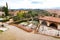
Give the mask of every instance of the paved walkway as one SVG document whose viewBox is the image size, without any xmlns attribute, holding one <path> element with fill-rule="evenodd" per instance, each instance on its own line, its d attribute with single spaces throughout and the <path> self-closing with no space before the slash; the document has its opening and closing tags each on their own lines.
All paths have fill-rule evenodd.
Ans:
<svg viewBox="0 0 60 40">
<path fill-rule="evenodd" d="M 60 40 L 59 38 L 49 37 L 51 36 L 46 36 L 39 34 L 37 34 L 29 33 L 25 31 L 14 26 L 10 26 L 12 25 L 8 26 L 10 25 L 6 26 L 9 28 L 8 30 L 2 33 L 0 33 L 0 40 Z"/>
</svg>

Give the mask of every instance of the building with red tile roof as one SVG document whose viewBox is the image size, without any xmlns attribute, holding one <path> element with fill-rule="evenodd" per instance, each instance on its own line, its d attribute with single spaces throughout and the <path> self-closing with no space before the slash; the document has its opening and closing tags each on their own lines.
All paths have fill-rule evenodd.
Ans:
<svg viewBox="0 0 60 40">
<path fill-rule="evenodd" d="M 48 16 L 45 16 L 41 17 L 40 15 L 39 19 L 39 23 L 50 27 L 55 28 L 60 30 L 60 18 Z"/>
<path fill-rule="evenodd" d="M 60 23 L 60 18 L 49 16 L 43 16 L 45 17 L 41 17 L 38 19 L 49 21 Z"/>
</svg>

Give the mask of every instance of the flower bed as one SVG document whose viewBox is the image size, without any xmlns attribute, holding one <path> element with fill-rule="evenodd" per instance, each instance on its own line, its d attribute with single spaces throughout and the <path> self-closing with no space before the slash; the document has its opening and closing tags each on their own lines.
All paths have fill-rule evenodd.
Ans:
<svg viewBox="0 0 60 40">
<path fill-rule="evenodd" d="M 32 32 L 32 29 L 33 31 L 36 27 L 37 26 L 32 23 L 31 22 L 31 21 L 27 22 L 23 22 L 19 24 L 18 23 L 18 27 L 23 29 L 24 30 L 29 31 L 27 32 Z"/>
<path fill-rule="evenodd" d="M 32 29 L 26 27 L 22 25 L 18 25 L 18 28 L 20 28 L 28 32 L 32 32 Z"/>
</svg>

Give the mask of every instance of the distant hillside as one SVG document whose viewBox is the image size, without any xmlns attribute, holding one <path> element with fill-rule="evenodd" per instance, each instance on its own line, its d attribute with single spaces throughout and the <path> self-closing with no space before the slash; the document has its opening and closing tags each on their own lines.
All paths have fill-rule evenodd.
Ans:
<svg viewBox="0 0 60 40">
<path fill-rule="evenodd" d="M 47 11 L 42 9 L 11 9 L 9 10 L 14 10 L 18 11 L 22 10 L 31 11 L 32 14 L 35 15 L 41 14 L 42 15 L 46 15 L 47 16 L 51 14 Z"/>
<path fill-rule="evenodd" d="M 60 15 L 60 10 L 58 9 L 49 9 L 45 10 L 51 13 L 55 13 L 59 15 Z"/>
</svg>

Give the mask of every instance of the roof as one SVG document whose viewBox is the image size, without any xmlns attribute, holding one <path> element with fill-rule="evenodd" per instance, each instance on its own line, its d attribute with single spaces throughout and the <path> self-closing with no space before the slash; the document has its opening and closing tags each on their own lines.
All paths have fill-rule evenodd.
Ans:
<svg viewBox="0 0 60 40">
<path fill-rule="evenodd" d="M 53 17 L 49 16 L 45 16 L 43 17 L 39 17 L 39 19 L 49 21 L 60 23 L 60 18 Z"/>
<path fill-rule="evenodd" d="M 60 10 L 56 9 L 47 9 L 46 11 L 50 12 L 51 14 L 56 13 L 58 15 L 60 15 Z"/>
</svg>

